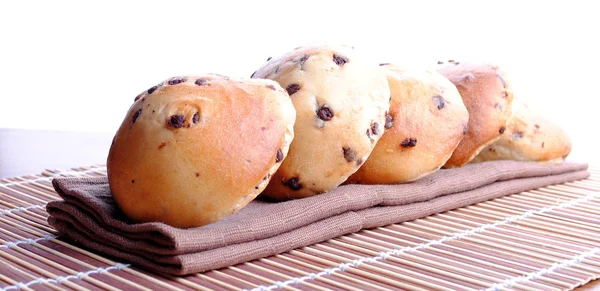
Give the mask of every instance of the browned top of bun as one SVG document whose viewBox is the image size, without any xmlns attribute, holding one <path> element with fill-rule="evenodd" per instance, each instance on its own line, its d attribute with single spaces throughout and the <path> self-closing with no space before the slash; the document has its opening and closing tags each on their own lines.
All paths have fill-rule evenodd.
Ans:
<svg viewBox="0 0 600 291">
<path fill-rule="evenodd" d="M 269 80 L 233 80 L 219 75 L 205 75 L 172 78 L 142 93 L 129 110 L 113 141 L 107 163 L 110 186 L 117 204 L 129 218 L 135 221 L 161 221 L 174 226 L 185 227 L 204 225 L 220 219 L 238 210 L 255 197 L 266 186 L 265 177 L 282 162 L 277 160 L 278 150 L 285 154 L 292 137 L 295 112 L 287 94 L 277 83 Z"/>
<path fill-rule="evenodd" d="M 498 140 L 484 149 L 473 161 L 477 162 L 493 160 L 502 160 L 506 159 L 543 162 L 548 161 L 559 161 L 567 157 L 571 150 L 571 142 L 569 137 L 565 130 L 541 115 L 535 112 L 522 102 L 515 100 L 513 107 L 514 115 L 510 122 L 504 135 Z"/>
<path fill-rule="evenodd" d="M 291 145 L 289 154 L 261 196 L 276 200 L 283 200 L 307 197 L 333 189 L 342 183 L 361 166 L 371 152 L 384 130 L 385 114 L 389 107 L 390 91 L 385 77 L 377 65 L 361 54 L 347 47 L 339 46 L 308 46 L 302 47 L 278 57 L 272 59 L 255 73 L 254 77 L 272 79 L 280 83 L 288 92 L 296 110 L 297 118 L 294 126 L 295 138 Z"/>
<path fill-rule="evenodd" d="M 393 65 L 385 65 L 381 67 L 387 77 L 392 96 L 389 113 L 385 126 L 385 131 L 372 153 L 360 169 L 348 179 L 347 183 L 380 184 L 391 184 L 411 181 L 419 178 L 438 169 L 444 165 L 464 135 L 468 121 L 468 113 L 455 86 L 443 76 L 434 71 L 423 71 L 403 68 Z"/>
<path fill-rule="evenodd" d="M 445 166 L 449 168 L 462 166 L 470 161 L 487 145 L 497 140 L 505 131 L 512 112 L 513 93 L 505 72 L 497 66 L 488 64 L 456 62 L 440 67 L 438 71 L 452 82 L 457 88 L 469 113 L 468 133 L 462 140 Z"/>
</svg>

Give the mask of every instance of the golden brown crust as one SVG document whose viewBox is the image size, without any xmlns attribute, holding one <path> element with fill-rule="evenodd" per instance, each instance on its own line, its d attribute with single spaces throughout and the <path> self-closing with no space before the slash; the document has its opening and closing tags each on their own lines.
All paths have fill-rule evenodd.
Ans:
<svg viewBox="0 0 600 291">
<path fill-rule="evenodd" d="M 546 162 L 554 162 L 563 160 L 568 156 L 571 150 L 571 142 L 569 137 L 563 129 L 547 119 L 529 109 L 526 105 L 519 101 L 515 100 L 513 107 L 514 115 L 509 124 L 505 133 L 499 140 L 488 146 L 476 157 L 472 161 L 477 162 L 496 160 L 512 160 Z"/>
<path fill-rule="evenodd" d="M 295 111 L 286 92 L 275 82 L 268 80 L 233 80 L 217 75 L 204 75 L 169 79 L 141 94 L 132 106 L 117 133 L 111 147 L 107 163 L 109 182 L 115 200 L 124 213 L 133 221 L 160 221 L 176 227 L 190 227 L 208 224 L 234 213 L 258 195 L 266 185 L 270 174 L 279 167 L 293 137 L 293 125 L 295 118 Z"/>
<path fill-rule="evenodd" d="M 459 167 L 469 162 L 486 146 L 496 141 L 505 130 L 512 113 L 513 92 L 505 72 L 497 66 L 486 64 L 455 62 L 441 67 L 438 71 L 452 82 L 457 88 L 469 113 L 469 122 L 467 135 L 462 140 L 450 158 L 444 166 L 448 168 Z"/>
<path fill-rule="evenodd" d="M 380 184 L 391 184 L 412 181 L 439 169 L 448 159 L 464 135 L 468 120 L 468 112 L 455 86 L 444 77 L 436 72 L 408 70 L 389 64 L 381 67 L 388 79 L 391 91 L 392 98 L 389 112 L 390 116 L 384 133 L 372 153 L 362 167 L 348 179 L 347 183 Z"/>
<path fill-rule="evenodd" d="M 274 79 L 286 88 L 296 109 L 297 117 L 294 129 L 296 137 L 292 143 L 289 155 L 275 175 L 262 195 L 275 200 L 285 200 L 306 197 L 327 191 L 343 183 L 367 158 L 384 130 L 385 114 L 389 107 L 390 93 L 386 78 L 376 65 L 363 58 L 350 48 L 334 46 L 313 46 L 299 48 L 278 58 L 272 59 L 255 73 L 253 77 Z"/>
</svg>

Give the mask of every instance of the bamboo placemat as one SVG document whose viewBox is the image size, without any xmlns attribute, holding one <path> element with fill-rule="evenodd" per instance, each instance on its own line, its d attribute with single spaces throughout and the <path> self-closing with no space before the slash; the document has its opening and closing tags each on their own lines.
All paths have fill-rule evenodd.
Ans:
<svg viewBox="0 0 600 291">
<path fill-rule="evenodd" d="M 45 203 L 58 198 L 51 185 L 51 179 L 56 176 L 99 176 L 107 174 L 103 164 L 64 171 L 46 171 L 41 174 L 0 180 L 0 290 L 124 290 L 237 290 L 241 289 L 270 290 L 486 290 L 565 290 L 572 289 L 600 276 L 600 231 L 597 226 L 600 221 L 600 168 L 590 168 L 591 176 L 585 180 L 546 187 L 501 198 L 412 221 L 358 232 L 278 255 L 218 270 L 182 277 L 163 276 L 146 272 L 123 262 L 89 252 L 79 246 L 56 237 L 56 233 L 46 222 Z"/>
</svg>

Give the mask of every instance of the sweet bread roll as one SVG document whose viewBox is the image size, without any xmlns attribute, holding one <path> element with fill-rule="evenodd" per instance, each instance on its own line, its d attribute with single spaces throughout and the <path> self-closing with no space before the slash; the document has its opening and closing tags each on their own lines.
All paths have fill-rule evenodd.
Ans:
<svg viewBox="0 0 600 291">
<path fill-rule="evenodd" d="M 116 202 L 125 215 L 134 222 L 156 221 L 183 228 L 200 226 L 217 221 L 237 211 L 256 197 L 263 189 L 286 156 L 293 137 L 293 126 L 296 114 L 287 92 L 272 80 L 235 80 L 217 75 L 203 75 L 171 78 L 147 90 L 136 98 L 116 134 L 108 156 L 107 165 L 110 188 Z"/>
<path fill-rule="evenodd" d="M 452 82 L 458 90 L 469 113 L 468 131 L 444 167 L 449 168 L 460 167 L 469 162 L 488 145 L 496 141 L 505 131 L 512 114 L 513 93 L 506 74 L 500 67 L 488 64 L 457 62 L 450 62 L 441 66 L 437 71 Z"/>
<path fill-rule="evenodd" d="M 389 113 L 385 126 L 386 130 L 373 151 L 361 168 L 348 179 L 347 183 L 380 184 L 391 184 L 412 181 L 435 171 L 444 165 L 451 155 L 466 132 L 469 115 L 456 87 L 447 79 L 435 71 L 426 71 L 406 70 L 390 64 L 386 64 L 381 67 L 387 77 L 392 97 Z"/>
<path fill-rule="evenodd" d="M 485 148 L 478 156 L 473 159 L 473 162 L 478 162 L 496 160 L 511 160 L 526 161 L 549 162 L 559 162 L 563 160 L 570 154 L 571 148 L 571 140 L 564 130 L 552 122 L 533 111 L 522 102 L 515 100 L 513 107 L 514 115 L 510 122 L 505 132 L 500 139 Z"/>
<path fill-rule="evenodd" d="M 289 154 L 261 196 L 275 200 L 283 200 L 306 197 L 327 191 L 341 184 L 362 165 L 383 133 L 390 99 L 390 90 L 385 76 L 378 66 L 357 53 L 351 48 L 339 46 L 308 46 L 298 48 L 277 58 L 272 59 L 253 74 L 253 78 L 266 78 L 274 80 L 287 90 L 296 109 L 295 138 L 291 145 Z"/>
</svg>

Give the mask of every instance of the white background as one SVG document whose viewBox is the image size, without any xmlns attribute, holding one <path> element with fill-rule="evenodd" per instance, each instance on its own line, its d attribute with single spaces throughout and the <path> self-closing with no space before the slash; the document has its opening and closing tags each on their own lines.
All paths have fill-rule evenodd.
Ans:
<svg viewBox="0 0 600 291">
<path fill-rule="evenodd" d="M 136 94 L 171 76 L 212 72 L 237 77 L 247 77 L 270 56 L 276 56 L 303 44 L 327 42 L 351 45 L 370 54 L 376 62 L 392 62 L 400 65 L 431 66 L 441 59 L 496 61 L 508 70 L 517 96 L 567 129 L 574 142 L 573 158 L 598 157 L 595 151 L 600 118 L 599 83 L 600 17 L 593 1 L 538 2 L 526 1 L 362 1 L 355 3 L 344 1 L 53 1 L 1 1 L 0 10 L 0 128 L 23 128 L 115 132 Z"/>
</svg>

